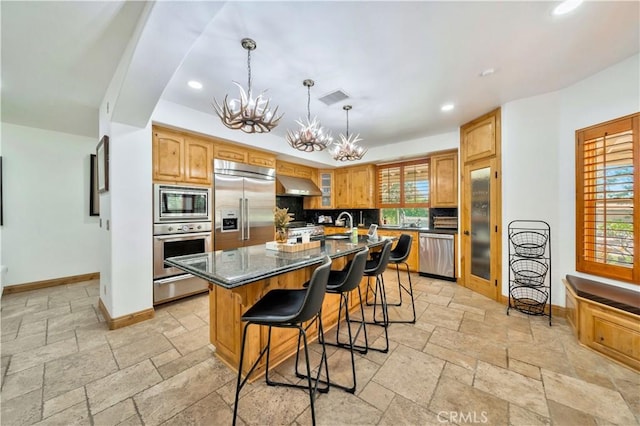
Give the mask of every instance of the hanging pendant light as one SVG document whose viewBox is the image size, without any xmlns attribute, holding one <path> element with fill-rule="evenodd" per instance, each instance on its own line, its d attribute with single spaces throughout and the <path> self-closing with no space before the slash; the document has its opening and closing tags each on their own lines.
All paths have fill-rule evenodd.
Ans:
<svg viewBox="0 0 640 426">
<path fill-rule="evenodd" d="M 278 106 L 272 113 L 269 108 L 270 99 L 264 97 L 264 90 L 255 100 L 252 96 L 251 79 L 251 62 L 250 57 L 251 51 L 255 50 L 257 46 L 255 41 L 249 38 L 244 38 L 241 43 L 243 48 L 247 50 L 248 76 L 248 89 L 246 93 L 241 85 L 234 81 L 240 91 L 240 99 L 234 99 L 229 102 L 227 101 L 228 95 L 226 95 L 222 106 L 214 99 L 213 107 L 225 126 L 234 130 L 238 129 L 248 133 L 266 133 L 271 131 L 278 123 L 283 115 L 277 116 Z"/>
<path fill-rule="evenodd" d="M 330 133 L 325 133 L 322 127 L 316 117 L 311 121 L 310 108 L 310 88 L 314 85 L 314 81 L 310 79 L 304 79 L 303 84 L 307 89 L 308 93 L 307 108 L 307 121 L 305 124 L 301 119 L 295 122 L 300 125 L 300 129 L 294 133 L 288 130 L 286 138 L 291 147 L 306 152 L 321 151 L 330 146 L 333 141 Z"/>
<path fill-rule="evenodd" d="M 333 160 L 342 161 L 353 161 L 362 159 L 367 150 L 367 149 L 357 145 L 357 142 L 363 140 L 359 138 L 359 134 L 355 135 L 349 135 L 349 120 L 348 115 L 353 106 L 350 105 L 346 105 L 342 107 L 346 112 L 347 117 L 346 136 L 342 134 L 339 135 L 340 141 L 335 147 L 332 152 Z"/>
</svg>

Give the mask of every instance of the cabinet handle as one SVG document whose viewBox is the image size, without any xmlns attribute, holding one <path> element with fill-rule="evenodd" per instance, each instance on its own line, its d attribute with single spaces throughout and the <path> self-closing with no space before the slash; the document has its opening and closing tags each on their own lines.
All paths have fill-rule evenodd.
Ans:
<svg viewBox="0 0 640 426">
<path fill-rule="evenodd" d="M 469 236 L 470 234 L 471 233 L 467 230 L 465 230 L 464 232 L 464 236 L 465 235 Z"/>
</svg>

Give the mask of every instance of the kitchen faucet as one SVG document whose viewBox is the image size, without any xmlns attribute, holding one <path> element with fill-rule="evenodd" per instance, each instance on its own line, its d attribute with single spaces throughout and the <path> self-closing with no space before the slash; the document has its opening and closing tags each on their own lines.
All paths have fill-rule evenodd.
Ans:
<svg viewBox="0 0 640 426">
<path fill-rule="evenodd" d="M 343 212 L 341 212 L 337 218 L 336 221 L 338 221 L 343 217 L 341 216 L 345 215 L 348 217 L 349 221 L 349 228 L 353 228 L 353 219 L 351 214 L 345 211 Z"/>
</svg>

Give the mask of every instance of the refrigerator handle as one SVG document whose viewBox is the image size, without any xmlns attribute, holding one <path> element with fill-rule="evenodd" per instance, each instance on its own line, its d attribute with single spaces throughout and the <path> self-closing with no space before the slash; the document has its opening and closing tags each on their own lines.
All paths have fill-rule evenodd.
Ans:
<svg viewBox="0 0 640 426">
<path fill-rule="evenodd" d="M 241 236 L 240 235 L 241 240 L 245 240 L 245 232 L 244 219 L 245 221 L 244 214 L 244 199 L 240 197 L 239 202 L 239 210 L 240 214 L 239 221 L 240 221 L 239 226 L 240 226 Z"/>
<path fill-rule="evenodd" d="M 245 212 L 244 214 L 246 226 L 246 240 L 250 240 L 250 223 L 249 206 L 249 202 L 248 198 L 245 198 Z"/>
</svg>

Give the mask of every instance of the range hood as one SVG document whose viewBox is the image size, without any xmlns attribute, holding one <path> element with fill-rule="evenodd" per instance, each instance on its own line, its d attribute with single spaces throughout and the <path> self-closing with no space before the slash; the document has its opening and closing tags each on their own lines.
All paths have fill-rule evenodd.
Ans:
<svg viewBox="0 0 640 426">
<path fill-rule="evenodd" d="M 287 176 L 275 175 L 278 183 L 276 187 L 276 195 L 302 196 L 319 196 L 323 194 L 318 187 L 309 179 Z"/>
</svg>

